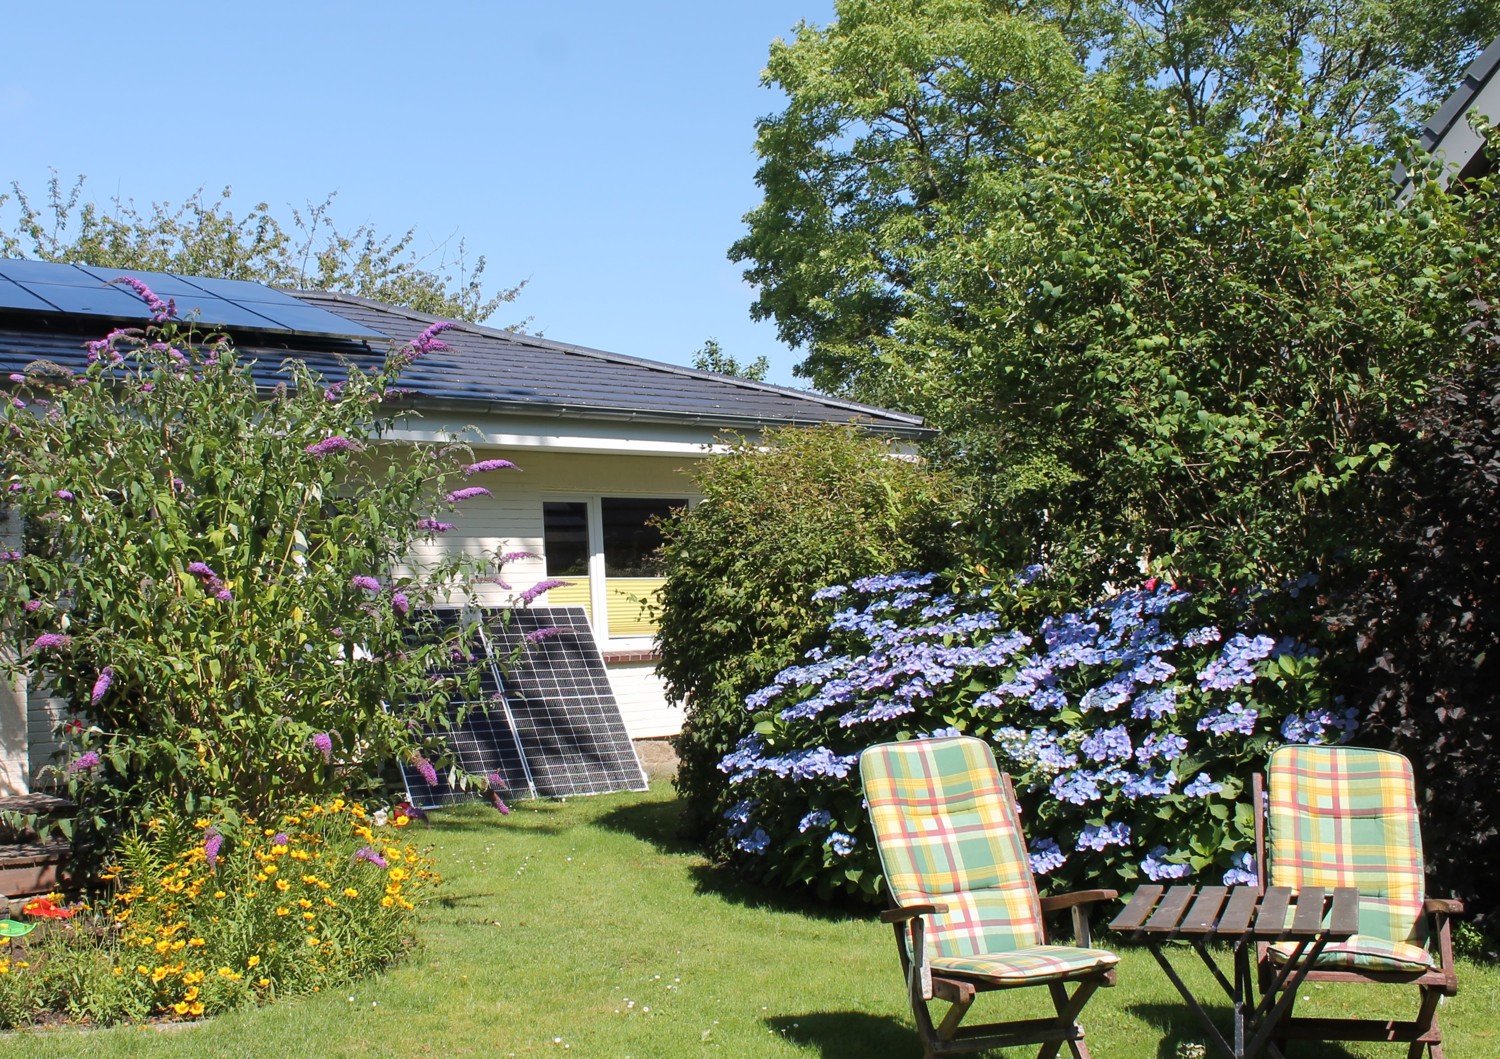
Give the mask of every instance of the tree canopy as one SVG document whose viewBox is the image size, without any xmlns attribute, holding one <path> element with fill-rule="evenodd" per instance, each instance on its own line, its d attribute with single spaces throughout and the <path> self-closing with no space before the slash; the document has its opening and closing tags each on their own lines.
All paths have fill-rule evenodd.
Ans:
<svg viewBox="0 0 1500 1059">
<path fill-rule="evenodd" d="M 765 80 L 787 92 L 787 107 L 759 124 L 763 203 L 747 216 L 749 233 L 730 250 L 760 291 L 754 311 L 807 353 L 798 371 L 820 387 L 921 413 L 946 432 L 939 455 L 968 474 L 987 509 L 990 544 L 1007 557 L 1029 561 L 1038 551 L 1105 575 L 1146 560 L 1233 579 L 1292 573 L 1322 546 L 1340 491 L 1385 453 L 1363 428 L 1417 399 L 1430 369 L 1461 356 L 1462 303 L 1494 286 L 1484 261 L 1495 221 L 1488 194 L 1450 198 L 1429 187 L 1403 210 L 1393 201 L 1390 167 L 1405 145 L 1397 133 L 1442 91 L 1441 80 L 1499 27 L 1494 4 L 1393 5 L 1344 0 L 1297 4 L 1106 3 L 1037 7 L 980 0 L 844 1 L 830 27 L 800 26 L 794 41 L 774 44 Z"/>
<path fill-rule="evenodd" d="M 105 206 L 85 199 L 82 175 L 67 190 L 54 173 L 40 202 L 16 181 L 10 194 L 0 194 L 0 209 L 11 214 L 0 227 L 0 256 L 240 279 L 281 287 L 350 293 L 452 319 L 482 323 L 517 297 L 525 283 L 490 294 L 484 281 L 486 262 L 482 255 L 470 263 L 461 240 L 450 261 L 445 250 L 435 261 L 414 250 L 415 228 L 396 236 L 383 235 L 368 223 L 342 230 L 332 219 L 333 195 L 290 211 L 290 217 L 280 220 L 267 202 L 259 202 L 237 216 L 230 187 L 211 197 L 200 188 L 179 205 L 158 201 L 145 208 L 117 199 Z"/>
</svg>

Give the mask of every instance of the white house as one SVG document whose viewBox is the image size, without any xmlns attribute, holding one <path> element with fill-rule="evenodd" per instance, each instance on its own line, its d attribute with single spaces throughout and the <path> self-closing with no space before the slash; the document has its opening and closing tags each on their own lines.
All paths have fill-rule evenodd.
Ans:
<svg viewBox="0 0 1500 1059">
<path fill-rule="evenodd" d="M 518 591 L 553 577 L 573 583 L 542 598 L 552 605 L 578 603 L 586 607 L 632 738 L 675 735 L 682 721 L 681 705 L 668 701 L 654 672 L 653 632 L 638 603 L 659 584 L 648 558 L 657 541 L 650 517 L 694 499 L 693 466 L 721 451 L 726 432 L 752 439 L 770 426 L 851 423 L 899 439 L 914 440 L 928 433 L 918 418 L 797 390 L 756 383 L 470 324 L 459 324 L 440 335 L 448 347 L 417 360 L 404 379 L 418 413 L 393 440 L 418 444 L 465 433 L 481 458 L 504 457 L 521 470 L 487 477 L 493 496 L 464 504 L 439 546 L 479 552 L 526 551 L 539 557 L 507 565 L 504 578 Z M 180 317 L 197 311 L 202 324 L 222 324 L 244 355 L 256 357 L 265 386 L 276 384 L 275 366 L 299 357 L 331 379 L 342 375 L 345 363 L 375 364 L 391 345 L 409 342 L 438 318 L 344 294 L 276 291 L 248 282 L 132 272 L 161 296 L 175 298 Z M 77 369 L 85 362 L 84 344 L 119 323 L 139 323 L 147 314 L 144 304 L 121 288 L 104 286 L 123 270 L 0 260 L 0 379 L 41 358 Z M 41 696 L 16 688 L 0 694 L 0 793 L 22 793 L 50 753 L 55 711 Z M 503 604 L 511 595 L 496 586 L 488 603 Z"/>
</svg>

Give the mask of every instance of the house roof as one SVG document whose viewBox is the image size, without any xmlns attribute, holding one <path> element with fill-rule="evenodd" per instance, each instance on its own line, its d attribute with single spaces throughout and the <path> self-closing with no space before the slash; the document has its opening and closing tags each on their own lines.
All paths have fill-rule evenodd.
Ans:
<svg viewBox="0 0 1500 1059">
<path fill-rule="evenodd" d="M 1459 86 L 1426 123 L 1420 141 L 1423 148 L 1431 154 L 1442 159 L 1445 165 L 1441 181 L 1444 187 L 1453 179 L 1461 181 L 1481 175 L 1489 170 L 1490 162 L 1484 149 L 1486 141 L 1472 127 L 1468 119 L 1472 114 L 1500 124 L 1500 49 L 1500 38 L 1496 38 L 1468 67 Z M 1400 186 L 1399 197 L 1404 200 L 1411 192 L 1411 176 L 1404 166 L 1398 166 L 1394 177 Z"/>
<path fill-rule="evenodd" d="M 448 348 L 426 354 L 403 374 L 418 407 L 449 409 L 467 414 L 511 414 L 588 419 L 652 421 L 724 429 L 832 423 L 858 424 L 880 433 L 911 439 L 931 435 L 919 417 L 813 393 L 725 376 L 468 323 L 456 323 L 441 336 Z M 240 352 L 257 360 L 264 385 L 274 385 L 279 365 L 289 357 L 302 360 L 333 382 L 352 366 L 369 367 L 381 362 L 391 343 L 404 344 L 442 318 L 346 294 L 312 291 L 287 291 L 303 305 L 349 322 L 346 329 L 320 320 L 316 334 L 299 327 L 225 322 Z M 151 315 L 142 301 L 137 312 L 123 289 L 111 287 L 107 296 L 77 312 L 36 304 L 27 297 L 0 298 L 0 376 L 20 371 L 30 362 L 43 358 L 76 370 L 86 363 L 85 342 L 101 337 L 112 325 L 138 325 Z M 225 282 L 157 273 L 131 272 L 155 292 L 175 291 L 179 317 L 188 317 L 195 309 L 193 287 Z M 6 267 L 25 264 L 23 281 L 42 293 L 59 289 L 56 280 L 79 284 L 78 266 L 0 261 L 0 284 L 6 283 Z M 261 308 L 254 285 L 239 283 L 227 308 L 211 306 L 200 315 L 204 323 L 215 323 L 214 310 L 230 318 L 239 307 Z M 88 283 L 115 270 L 88 269 Z M 286 295 L 261 286 L 265 299 Z"/>
</svg>

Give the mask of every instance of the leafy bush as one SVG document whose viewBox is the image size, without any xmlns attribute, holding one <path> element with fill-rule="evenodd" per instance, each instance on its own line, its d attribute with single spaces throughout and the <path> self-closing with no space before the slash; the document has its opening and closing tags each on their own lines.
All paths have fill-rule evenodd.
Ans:
<svg viewBox="0 0 1500 1059">
<path fill-rule="evenodd" d="M 1336 634 L 1348 697 L 1366 712 L 1361 741 L 1396 749 L 1413 760 L 1421 790 L 1426 854 L 1436 893 L 1462 897 L 1492 935 L 1500 931 L 1500 906 L 1493 883 L 1500 871 L 1500 652 L 1500 564 L 1495 551 L 1500 539 L 1500 369 L 1486 365 L 1435 386 L 1424 409 L 1397 432 L 1393 469 L 1373 483 L 1358 538 L 1379 548 L 1377 557 L 1334 593 L 1326 618 Z M 1491 353 L 1500 343 L 1495 326 L 1487 321 L 1482 333 Z"/>
<path fill-rule="evenodd" d="M 727 780 L 720 797 L 716 843 L 745 874 L 775 885 L 812 885 L 825 897 L 841 892 L 874 897 L 881 879 L 858 786 L 857 754 L 874 743 L 959 731 L 986 739 L 1016 783 L 1031 842 L 1031 865 L 1049 887 L 1130 886 L 1142 876 L 1156 880 L 1220 873 L 1227 882 L 1251 877 L 1253 824 L 1245 782 L 1277 742 L 1344 739 L 1356 725 L 1352 710 L 1332 709 L 1319 683 L 1319 661 L 1289 638 L 1279 639 L 1254 605 L 1226 605 L 1234 627 L 1217 620 L 1205 600 L 1159 582 L 1104 598 L 1088 607 L 1013 629 L 1001 610 L 1027 612 L 1028 585 L 1019 584 L 1014 602 L 988 589 L 942 591 L 933 575 L 901 574 L 868 578 L 817 593 L 842 607 L 826 623 L 822 642 L 747 700 L 738 745 L 719 765 Z"/>
<path fill-rule="evenodd" d="M 442 730 L 451 685 L 433 677 L 434 659 L 446 659 L 457 631 L 442 635 L 417 623 L 421 604 L 463 595 L 475 565 L 461 558 L 403 570 L 413 546 L 445 528 L 435 516 L 483 487 L 450 490 L 459 474 L 496 469 L 499 460 L 461 467 L 460 448 L 381 446 L 379 440 L 399 418 L 397 382 L 404 367 L 437 344 L 438 324 L 367 373 L 350 364 L 347 380 L 329 386 L 295 359 L 283 367 L 291 382 L 265 393 L 228 343 L 162 322 L 142 331 L 118 331 L 90 345 L 92 364 L 78 375 L 40 361 L 12 379 L 14 397 L 0 408 L 0 454 L 11 512 L 24 521 L 24 550 L 0 556 L 0 589 L 18 662 L 37 688 L 46 677 L 71 706 L 63 728 L 69 759 L 58 771 L 79 803 L 82 823 L 104 832 L 131 822 L 134 811 L 161 798 L 190 814 L 220 803 L 260 812 L 293 798 L 351 789 L 373 781 L 385 762 L 438 754 L 421 733 Z M 162 320 L 167 308 L 141 287 Z"/>
<path fill-rule="evenodd" d="M 739 737 L 743 697 L 797 657 L 819 631 L 818 609 L 809 600 L 814 588 L 882 570 L 945 564 L 953 544 L 951 484 L 916 462 L 894 457 L 888 443 L 845 427 L 770 430 L 759 445 L 740 442 L 726 456 L 706 461 L 697 476 L 703 502 L 680 512 L 664 525 L 663 563 L 667 580 L 655 613 L 662 659 L 658 668 L 672 696 L 688 704 L 687 720 L 677 743 L 681 764 L 676 783 L 685 800 L 684 828 L 700 836 L 708 830 L 722 781 L 716 765 Z"/>
<path fill-rule="evenodd" d="M 369 814 L 361 806 L 336 799 L 326 804 L 313 803 L 260 829 L 253 819 L 185 822 L 156 817 L 125 840 L 114 875 L 118 892 L 92 912 L 66 909 L 27 938 L 0 967 L 0 1025 L 13 1026 L 35 1020 L 43 1011 L 101 1024 L 158 1016 L 187 1019 L 209 1016 L 237 1006 L 320 989 L 369 974 L 399 957 L 411 945 L 418 910 L 440 881 L 427 856 L 407 840 L 405 815 Z"/>
</svg>

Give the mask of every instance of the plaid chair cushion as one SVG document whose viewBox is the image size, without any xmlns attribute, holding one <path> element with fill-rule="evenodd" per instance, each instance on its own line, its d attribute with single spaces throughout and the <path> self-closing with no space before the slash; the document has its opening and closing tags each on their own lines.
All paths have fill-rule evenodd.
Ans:
<svg viewBox="0 0 1500 1059">
<path fill-rule="evenodd" d="M 983 978 L 1009 985 L 1022 983 L 1037 984 L 1092 972 L 1113 966 L 1119 961 L 1115 954 L 1099 950 L 1056 945 L 1041 945 L 985 957 L 936 957 L 929 962 L 936 973 L 954 973 Z"/>
<path fill-rule="evenodd" d="M 860 757 L 861 776 L 888 888 L 899 904 L 941 903 L 949 911 L 928 918 L 926 937 L 932 957 L 970 958 L 1032 947 L 1045 942 L 1039 903 L 1015 807 L 1007 797 L 991 749 L 981 740 L 963 737 L 917 740 L 868 748 Z"/>
<path fill-rule="evenodd" d="M 1423 861 L 1412 770 L 1404 757 L 1390 752 L 1346 747 L 1285 746 L 1272 753 L 1268 770 L 1269 807 L 1267 839 L 1269 885 L 1293 887 L 1356 887 L 1360 893 L 1359 933 L 1366 946 L 1379 943 L 1420 946 L 1425 939 Z"/>
<path fill-rule="evenodd" d="M 1325 970 L 1346 969 L 1403 973 L 1423 973 L 1434 965 L 1432 957 L 1423 946 L 1358 935 L 1354 935 L 1342 943 L 1329 943 L 1313 963 L 1314 968 Z M 1277 943 L 1269 947 L 1270 956 L 1279 964 L 1286 964 L 1290 959 L 1295 943 Z"/>
</svg>

